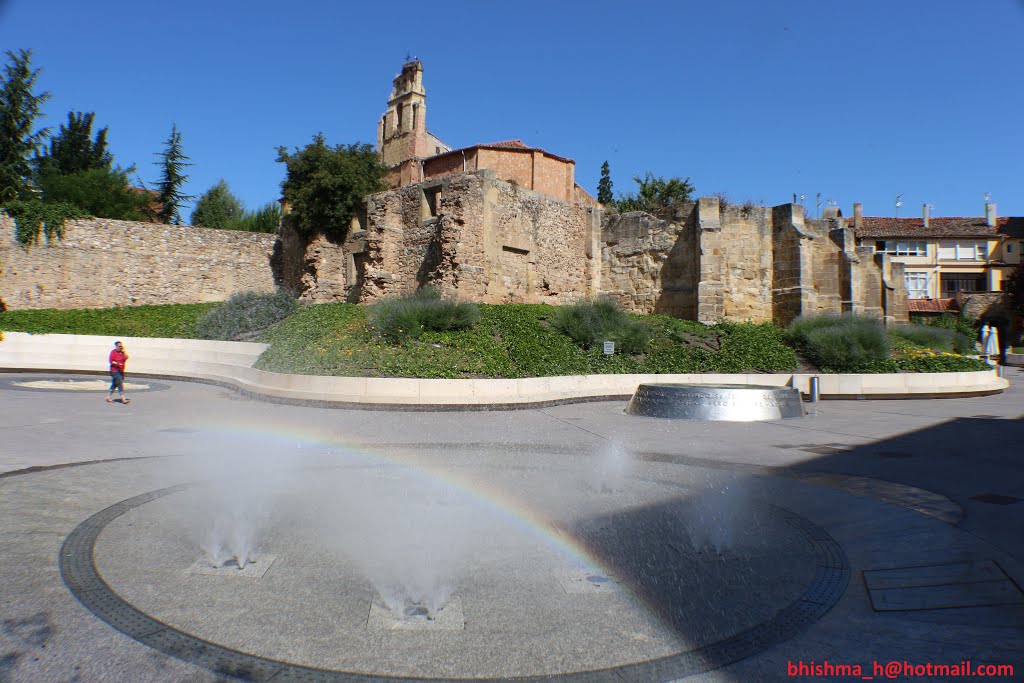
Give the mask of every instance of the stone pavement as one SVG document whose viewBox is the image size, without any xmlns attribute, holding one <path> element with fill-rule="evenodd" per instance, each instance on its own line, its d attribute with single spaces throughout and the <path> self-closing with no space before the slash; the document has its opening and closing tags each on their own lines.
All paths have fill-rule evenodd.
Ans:
<svg viewBox="0 0 1024 683">
<path fill-rule="evenodd" d="M 331 680 L 327 670 L 400 677 L 463 678 L 561 675 L 566 680 L 695 680 L 785 680 L 788 665 L 858 665 L 870 676 L 873 663 L 1013 665 L 1020 680 L 1024 659 L 1024 372 L 1007 367 L 1010 389 L 1001 395 L 967 399 L 822 402 L 804 419 L 759 423 L 694 423 L 625 416 L 622 402 L 585 403 L 522 411 L 437 413 L 324 409 L 263 403 L 211 385 L 140 378 L 131 405 L 105 404 L 105 393 L 23 386 L 27 381 L 70 379 L 54 375 L 0 375 L 0 573 L 0 681 L 223 680 L 232 669 L 210 652 L 247 652 L 249 679 L 298 677 L 298 664 L 309 680 Z M 190 491 L 155 493 L 237 469 L 290 463 L 262 542 L 276 558 L 263 578 L 216 580 L 186 572 L 199 555 L 192 525 L 182 517 Z M 405 540 L 382 555 L 396 566 L 412 547 L 417 564 L 450 568 L 464 628 L 426 632 L 374 630 L 374 591 L 360 547 L 389 536 Z M 409 489 L 453 517 L 424 545 L 417 515 L 397 514 Z M 120 622 L 119 600 L 136 610 L 136 625 Z M 94 559 L 98 580 L 73 574 Z M 367 532 L 354 542 L 338 526 Z M 465 535 L 448 535 L 468 518 Z M 67 546 L 90 536 L 84 551 Z M 104 522 L 82 523 L 106 509 Z M 180 659 L 164 653 L 181 642 Z M 302 503 L 317 500 L 314 515 Z"/>
</svg>

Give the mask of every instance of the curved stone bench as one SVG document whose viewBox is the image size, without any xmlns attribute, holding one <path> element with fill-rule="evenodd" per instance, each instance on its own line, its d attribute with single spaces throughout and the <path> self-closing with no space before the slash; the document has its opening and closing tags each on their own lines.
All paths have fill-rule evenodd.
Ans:
<svg viewBox="0 0 1024 683">
<path fill-rule="evenodd" d="M 251 367 L 268 345 L 255 343 L 121 337 L 129 356 L 127 377 L 147 376 L 197 380 L 228 386 L 256 397 L 280 401 L 347 407 L 394 407 L 432 409 L 484 407 L 516 408 L 566 402 L 630 397 L 641 383 L 746 384 L 795 387 L 807 395 L 812 374 L 792 373 L 764 374 L 630 374 L 545 377 L 514 379 L 433 379 L 348 377 L 291 375 L 264 371 Z M 991 370 L 970 372 L 880 374 L 821 374 L 819 392 L 823 399 L 956 397 L 999 393 L 1010 385 Z M 107 358 L 115 337 L 72 335 L 35 335 L 7 332 L 0 344 L 0 370 L 100 373 L 107 372 Z"/>
</svg>

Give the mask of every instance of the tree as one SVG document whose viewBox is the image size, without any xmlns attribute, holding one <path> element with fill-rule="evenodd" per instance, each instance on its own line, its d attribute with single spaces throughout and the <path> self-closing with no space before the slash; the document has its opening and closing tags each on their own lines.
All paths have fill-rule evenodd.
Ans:
<svg viewBox="0 0 1024 683">
<path fill-rule="evenodd" d="M 601 174 L 598 186 L 597 200 L 603 205 L 610 205 L 614 200 L 612 190 L 613 185 L 610 176 L 610 168 L 607 160 L 601 165 Z"/>
<path fill-rule="evenodd" d="M 111 169 L 114 158 L 107 148 L 107 127 L 100 129 L 93 141 L 92 128 L 95 114 L 69 111 L 67 124 L 61 124 L 59 131 L 50 141 L 48 153 L 34 160 L 39 176 L 54 173 L 69 175 L 90 169 Z"/>
<path fill-rule="evenodd" d="M 0 80 L 0 202 L 21 198 L 28 199 L 32 188 L 32 169 L 30 160 L 38 151 L 48 133 L 46 128 L 33 131 L 35 121 L 41 114 L 41 106 L 50 96 L 48 92 L 34 93 L 35 82 L 41 70 L 31 70 L 31 50 L 19 50 L 17 54 L 7 50 L 8 63 Z"/>
<path fill-rule="evenodd" d="M 212 228 L 227 228 L 234 222 L 240 220 L 244 214 L 244 207 L 241 201 L 231 193 L 229 186 L 224 179 L 220 179 L 217 183 L 204 193 L 197 201 L 191 217 L 191 225 Z"/>
<path fill-rule="evenodd" d="M 654 177 L 649 171 L 643 179 L 636 177 L 632 178 L 638 185 L 638 193 L 622 195 L 614 202 L 616 207 L 620 212 L 643 211 L 650 213 L 656 213 L 674 209 L 683 204 L 691 201 L 695 188 L 690 182 L 690 178 L 682 179 L 675 177 L 668 179 L 661 177 Z"/>
<path fill-rule="evenodd" d="M 283 146 L 278 148 L 278 162 L 286 164 L 287 170 L 286 177 L 281 186 L 284 197 L 291 207 L 295 228 L 300 235 L 307 236 L 320 233 L 338 238 L 343 237 L 351 219 L 367 195 L 387 189 L 383 179 L 386 170 L 372 146 L 358 143 L 349 145 L 328 146 L 322 133 L 318 133 L 306 147 L 290 155 Z"/>
<path fill-rule="evenodd" d="M 128 175 L 132 169 L 110 168 L 91 168 L 68 175 L 50 172 L 40 177 L 40 186 L 44 203 L 63 203 L 78 207 L 82 213 L 102 218 L 141 221 L 152 220 L 154 198 L 151 192 L 130 187 Z"/>
<path fill-rule="evenodd" d="M 172 130 L 169 137 L 165 142 L 165 147 L 163 151 L 157 154 L 162 160 L 156 164 L 161 167 L 161 176 L 157 186 L 157 195 L 156 200 L 160 205 L 157 215 L 159 222 L 181 225 L 180 206 L 194 197 L 183 193 L 182 188 L 189 176 L 183 174 L 184 168 L 191 165 L 187 156 L 183 152 L 181 140 L 181 133 L 176 129 L 176 124 L 172 124 Z"/>
</svg>

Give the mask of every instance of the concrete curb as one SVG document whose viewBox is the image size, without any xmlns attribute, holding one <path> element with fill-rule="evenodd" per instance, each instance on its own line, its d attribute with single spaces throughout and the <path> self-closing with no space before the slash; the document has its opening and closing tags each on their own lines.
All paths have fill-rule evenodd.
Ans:
<svg viewBox="0 0 1024 683">
<path fill-rule="evenodd" d="M 736 384 L 795 387 L 807 395 L 812 374 L 792 373 L 766 374 L 652 374 L 567 376 L 514 379 L 432 379 L 343 377 L 292 375 L 264 371 L 251 367 L 268 345 L 255 343 L 121 337 L 129 354 L 128 375 L 200 381 L 230 387 L 253 397 L 277 402 L 347 408 L 443 410 L 536 408 L 561 403 L 617 399 L 631 396 L 641 383 Z M 820 375 L 820 394 L 825 399 L 956 397 L 986 395 L 1003 391 L 1010 384 L 993 370 L 976 372 Z M 8 331 L 0 345 L 0 371 L 33 371 L 106 373 L 106 358 L 115 341 L 114 337 L 75 335 L 33 335 Z"/>
</svg>

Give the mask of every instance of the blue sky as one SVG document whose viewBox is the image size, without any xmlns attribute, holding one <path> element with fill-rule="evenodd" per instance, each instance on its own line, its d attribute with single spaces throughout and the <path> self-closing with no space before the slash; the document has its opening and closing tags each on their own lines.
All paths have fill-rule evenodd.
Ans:
<svg viewBox="0 0 1024 683">
<path fill-rule="evenodd" d="M 633 175 L 689 176 L 700 194 L 724 193 L 732 202 L 786 203 L 794 193 L 807 195 L 808 216 L 816 214 L 816 193 L 850 213 L 853 201 L 863 201 L 866 215 L 894 215 L 896 195 L 903 194 L 899 216 L 918 216 L 925 202 L 936 216 L 981 215 L 986 192 L 1004 215 L 1024 215 L 1024 51 L 1024 3 L 1019 0 L 779 1 L 571 2 L 291 2 L 220 0 L 161 2 L 0 0 L 0 49 L 33 48 L 41 88 L 52 92 L 44 123 L 57 127 L 70 109 L 96 112 L 97 126 L 108 126 L 111 149 L 120 165 L 137 164 L 141 178 L 151 185 L 157 178 L 156 156 L 175 122 L 192 163 L 187 191 L 197 196 L 223 177 L 250 209 L 277 198 L 285 168 L 274 161 L 276 146 L 303 146 L 320 130 L 331 144 L 375 141 L 377 119 L 385 110 L 391 82 L 409 52 L 424 61 L 429 129 L 454 147 L 514 138 L 576 160 L 576 182 L 595 194 L 601 162 L 609 160 L 616 193 L 633 190 Z"/>
</svg>

